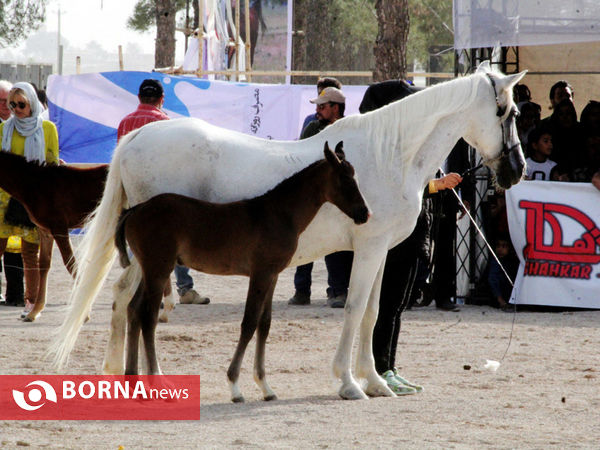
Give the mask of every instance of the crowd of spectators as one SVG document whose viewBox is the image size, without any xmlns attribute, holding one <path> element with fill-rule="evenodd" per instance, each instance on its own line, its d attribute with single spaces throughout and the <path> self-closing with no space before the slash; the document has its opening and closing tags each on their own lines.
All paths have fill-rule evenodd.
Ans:
<svg viewBox="0 0 600 450">
<path fill-rule="evenodd" d="M 541 105 L 532 101 L 530 89 L 524 84 L 516 85 L 513 92 L 520 114 L 517 120 L 517 128 L 527 162 L 526 179 L 533 180 L 592 183 L 600 189 L 600 101 L 590 100 L 583 109 L 578 120 L 576 109 L 573 103 L 574 92 L 570 83 L 564 79 L 552 84 L 548 96 L 552 113 L 547 117 L 541 118 Z M 498 255 L 513 282 L 518 268 L 517 256 L 508 236 L 508 224 L 506 216 L 506 206 L 503 192 L 497 192 L 489 198 L 491 225 L 488 234 L 494 248 L 501 250 Z M 492 257 L 489 264 L 487 280 L 494 305 L 507 310 L 507 298 L 506 275 L 501 273 L 497 261 Z"/>
</svg>

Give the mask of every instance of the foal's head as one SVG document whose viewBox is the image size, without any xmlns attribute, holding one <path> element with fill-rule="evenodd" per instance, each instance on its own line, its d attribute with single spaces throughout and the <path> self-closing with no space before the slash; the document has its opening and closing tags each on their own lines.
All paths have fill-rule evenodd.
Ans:
<svg viewBox="0 0 600 450">
<path fill-rule="evenodd" d="M 335 205 L 348 216 L 353 219 L 356 224 L 362 224 L 366 222 L 370 216 L 370 212 L 365 200 L 360 192 L 353 167 L 349 162 L 345 160 L 345 155 L 343 151 L 343 143 L 341 140 L 336 146 L 334 154 L 330 149 L 326 141 L 324 148 L 325 158 L 333 169 L 333 173 L 329 180 L 324 191 L 327 200 Z"/>
</svg>

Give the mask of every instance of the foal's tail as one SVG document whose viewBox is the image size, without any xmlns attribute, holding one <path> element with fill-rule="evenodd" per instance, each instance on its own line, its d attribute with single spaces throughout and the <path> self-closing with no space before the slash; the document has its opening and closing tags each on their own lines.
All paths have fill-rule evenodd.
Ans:
<svg viewBox="0 0 600 450">
<path fill-rule="evenodd" d="M 118 220 L 115 235 L 115 245 L 118 251 L 119 255 L 120 264 L 124 269 L 130 265 L 130 261 L 128 256 L 127 249 L 125 231 L 125 225 L 127 220 L 134 210 L 136 208 L 134 207 L 126 210 L 123 210 Z"/>
<path fill-rule="evenodd" d="M 114 234 L 121 211 L 125 206 L 127 199 L 122 183 L 120 165 L 120 149 L 128 143 L 138 132 L 134 131 L 123 138 L 115 150 L 107 178 L 103 195 L 100 203 L 86 220 L 84 237 L 75 252 L 75 258 L 77 265 L 76 276 L 69 300 L 66 315 L 62 324 L 56 332 L 49 349 L 55 367 L 60 368 L 64 366 L 75 343 L 81 327 L 88 317 L 93 304 L 113 263 L 115 255 Z"/>
</svg>

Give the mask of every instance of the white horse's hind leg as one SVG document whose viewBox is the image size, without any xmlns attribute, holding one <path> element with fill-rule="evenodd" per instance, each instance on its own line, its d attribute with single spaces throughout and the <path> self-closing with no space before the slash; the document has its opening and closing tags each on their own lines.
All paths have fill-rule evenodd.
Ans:
<svg viewBox="0 0 600 450">
<path fill-rule="evenodd" d="M 356 331 L 366 310 L 367 299 L 370 294 L 382 261 L 385 257 L 385 246 L 379 249 L 369 242 L 365 242 L 355 250 L 347 301 L 344 313 L 343 329 L 334 360 L 333 369 L 334 375 L 342 380 L 342 385 L 338 393 L 344 399 L 364 399 L 368 398 L 352 375 L 351 370 L 352 347 Z"/>
<path fill-rule="evenodd" d="M 139 265 L 134 258 L 131 265 L 125 269 L 116 283 L 113 288 L 113 293 L 114 299 L 110 335 L 108 344 L 103 364 L 103 373 L 108 374 L 117 375 L 124 374 L 125 370 L 124 359 L 124 350 L 127 321 L 127 307 L 133 296 L 137 287 L 141 280 L 141 271 Z"/>
<path fill-rule="evenodd" d="M 372 348 L 373 330 L 378 316 L 380 292 L 385 264 L 384 259 L 378 272 L 370 294 L 366 310 L 361 323 L 360 334 L 360 338 L 356 362 L 356 377 L 367 379 L 367 385 L 365 389 L 365 393 L 370 396 L 396 396 L 387 385 L 386 381 L 376 372 Z"/>
</svg>

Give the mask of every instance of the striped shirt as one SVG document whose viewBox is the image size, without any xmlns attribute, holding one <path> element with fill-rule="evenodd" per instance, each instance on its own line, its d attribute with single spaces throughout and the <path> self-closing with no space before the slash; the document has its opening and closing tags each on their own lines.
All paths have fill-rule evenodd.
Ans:
<svg viewBox="0 0 600 450">
<path fill-rule="evenodd" d="M 130 132 L 143 126 L 148 123 L 161 120 L 169 120 L 169 117 L 159 109 L 153 105 L 140 103 L 137 109 L 123 118 L 118 127 L 118 132 L 117 139 L 118 141 L 125 135 Z"/>
</svg>

